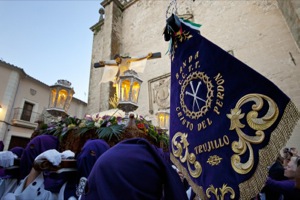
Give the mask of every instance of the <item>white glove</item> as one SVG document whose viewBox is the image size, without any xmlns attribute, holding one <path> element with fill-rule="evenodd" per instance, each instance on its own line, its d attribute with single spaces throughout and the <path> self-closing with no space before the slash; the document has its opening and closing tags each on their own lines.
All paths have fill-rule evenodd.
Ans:
<svg viewBox="0 0 300 200">
<path fill-rule="evenodd" d="M 35 160 L 42 159 L 47 159 L 50 163 L 51 161 L 52 165 L 57 166 L 60 164 L 62 159 L 65 159 L 69 157 L 74 157 L 75 155 L 75 153 L 69 150 L 67 150 L 61 153 L 54 149 L 50 149 L 52 150 L 48 150 L 42 153 L 35 158 Z"/>
<path fill-rule="evenodd" d="M 14 154 L 10 151 L 4 151 L 0 152 L 0 166 L 3 167 L 9 167 L 14 165 L 14 158 L 15 158 Z"/>
<path fill-rule="evenodd" d="M 35 158 L 35 160 L 42 159 L 46 159 L 50 162 L 55 166 L 58 166 L 61 162 L 61 152 L 60 154 L 57 150 L 53 149 L 50 149 L 52 150 L 48 150 L 42 153 Z"/>
<path fill-rule="evenodd" d="M 75 157 L 75 153 L 69 150 L 66 150 L 61 153 L 61 157 L 62 159 L 66 159 L 70 157 Z"/>
</svg>

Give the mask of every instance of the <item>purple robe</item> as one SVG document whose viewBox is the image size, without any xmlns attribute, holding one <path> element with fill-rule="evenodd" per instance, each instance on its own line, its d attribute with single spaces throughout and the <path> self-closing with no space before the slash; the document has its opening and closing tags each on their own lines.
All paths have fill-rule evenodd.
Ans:
<svg viewBox="0 0 300 200">
<path fill-rule="evenodd" d="M 77 166 L 79 178 L 84 177 L 88 177 L 94 165 L 97 160 L 103 153 L 109 149 L 109 145 L 103 140 L 99 139 L 94 139 L 96 140 L 88 140 L 84 145 L 80 153 L 78 154 L 77 159 Z"/>
<path fill-rule="evenodd" d="M 29 173 L 33 166 L 34 159 L 40 154 L 47 150 L 52 149 L 58 149 L 59 145 L 59 142 L 57 137 L 50 135 L 41 135 L 34 138 L 27 144 L 26 148 L 25 148 L 20 160 L 20 167 L 21 171 L 20 174 L 20 179 L 22 179 L 26 177 Z"/>
<path fill-rule="evenodd" d="M 24 151 L 24 148 L 22 147 L 14 147 L 9 150 L 10 151 L 14 153 L 14 154 L 18 156 L 19 159 Z"/>
<path fill-rule="evenodd" d="M 149 200 L 153 199 L 183 200 L 187 199 L 184 187 L 176 171 L 164 160 L 159 152 L 150 144 L 144 139 L 135 138 L 133 139 L 126 140 L 116 145 L 102 155 L 95 164 L 89 176 L 84 195 L 82 195 L 82 200 L 92 199 L 111 200 L 127 199 L 134 200 L 146 199 Z"/>
<path fill-rule="evenodd" d="M 76 187 L 79 182 L 80 177 L 85 177 L 87 178 L 91 171 L 94 165 L 97 160 L 103 153 L 109 149 L 109 145 L 103 140 L 99 139 L 94 139 L 96 140 L 88 140 L 84 145 L 80 153 L 76 156 L 77 164 L 77 176 L 70 177 L 70 172 L 67 180 L 68 181 L 64 192 L 64 199 L 67 199 L 72 196 L 76 196 Z"/>
</svg>

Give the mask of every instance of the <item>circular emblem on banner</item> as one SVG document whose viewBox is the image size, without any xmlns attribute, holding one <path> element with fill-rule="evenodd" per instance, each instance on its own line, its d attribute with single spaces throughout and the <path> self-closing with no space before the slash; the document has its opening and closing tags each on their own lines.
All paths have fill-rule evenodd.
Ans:
<svg viewBox="0 0 300 200">
<path fill-rule="evenodd" d="M 182 108 L 182 109 L 186 116 L 191 118 L 192 119 L 198 119 L 206 114 L 209 109 L 211 106 L 213 95 L 213 89 L 212 91 L 213 86 L 208 76 L 203 72 L 194 72 L 190 74 L 189 75 L 184 81 L 181 88 L 180 99 L 180 104 Z"/>
</svg>

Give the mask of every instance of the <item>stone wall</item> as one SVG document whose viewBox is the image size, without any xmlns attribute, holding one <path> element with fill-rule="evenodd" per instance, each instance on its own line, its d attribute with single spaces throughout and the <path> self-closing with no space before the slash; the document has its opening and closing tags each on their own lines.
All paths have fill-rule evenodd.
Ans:
<svg viewBox="0 0 300 200">
<path fill-rule="evenodd" d="M 290 97 L 300 110 L 300 51 L 293 37 L 285 19 L 278 5 L 282 8 L 282 2 L 274 0 L 222 1 L 213 0 L 207 1 L 177 0 L 177 10 L 179 15 L 190 16 L 193 21 L 203 25 L 200 29 L 202 35 L 227 51 L 232 50 L 235 57 L 248 65 L 272 81 Z M 137 56 L 144 55 L 150 52 L 161 52 L 162 56 L 160 59 L 149 60 L 144 73 L 139 75 L 143 82 L 139 99 L 139 107 L 136 112 L 147 117 L 155 123 L 157 109 L 152 115 L 149 111 L 150 104 L 149 101 L 150 94 L 148 81 L 160 76 L 170 73 L 170 60 L 166 53 L 168 49 L 168 43 L 164 41 L 162 34 L 166 19 L 166 10 L 170 1 L 142 0 L 136 1 L 125 8 L 116 3 L 115 0 L 107 0 L 105 3 L 105 17 L 104 24 L 99 32 L 95 35 L 93 49 L 93 56 L 92 63 L 101 60 L 110 60 L 115 53 L 123 55 Z M 91 69 L 91 75 L 88 106 L 91 110 L 96 111 L 105 109 L 109 107 L 105 101 L 110 96 L 108 91 L 103 92 L 103 88 L 99 93 L 99 81 L 101 74 L 101 69 Z M 300 150 L 300 129 L 299 123 L 288 145 L 295 146 Z M 99 106 L 98 99 L 101 99 L 101 103 L 105 104 L 108 106 Z M 295 24 L 295 31 L 300 26 Z M 116 5 L 119 9 L 114 9 Z"/>
<path fill-rule="evenodd" d="M 279 7 L 282 12 L 288 26 L 299 48 L 300 48 L 300 1 L 298 0 L 277 0 Z"/>
</svg>

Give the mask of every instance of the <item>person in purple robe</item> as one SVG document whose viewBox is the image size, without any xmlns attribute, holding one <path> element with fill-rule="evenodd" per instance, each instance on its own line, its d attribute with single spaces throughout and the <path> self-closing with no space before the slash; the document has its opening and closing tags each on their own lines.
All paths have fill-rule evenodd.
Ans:
<svg viewBox="0 0 300 200">
<path fill-rule="evenodd" d="M 46 175 L 44 180 L 44 174 L 39 171 L 37 171 L 33 168 L 33 164 L 36 157 L 44 152 L 48 150 L 54 150 L 58 149 L 59 143 L 58 138 L 54 136 L 48 135 L 41 135 L 34 138 L 28 143 L 21 156 L 20 163 L 20 177 L 21 181 L 17 188 L 12 192 L 8 193 L 1 198 L 3 200 L 28 199 L 34 199 L 53 200 L 57 199 L 57 194 L 50 191 L 47 187 L 51 186 L 44 183 L 47 178 Z"/>
<path fill-rule="evenodd" d="M 138 200 L 142 199 L 149 200 L 165 199 L 166 200 L 185 200 L 187 197 L 184 187 L 176 171 L 168 164 L 166 162 L 159 152 L 145 139 L 137 138 L 125 140 L 111 148 L 98 158 L 88 178 L 84 193 L 81 198 L 81 200 L 95 199 L 108 200 L 117 200 L 121 199 L 126 200 Z"/>
<path fill-rule="evenodd" d="M 99 139 L 94 139 L 96 140 L 88 140 L 84 145 L 80 153 L 78 154 L 77 159 L 77 164 L 78 174 L 80 178 L 83 177 L 88 177 L 95 163 L 100 156 L 110 148 L 108 144 L 103 140 Z"/>
<path fill-rule="evenodd" d="M 19 159 L 22 155 L 24 151 L 24 148 L 22 147 L 14 147 L 9 150 L 9 151 L 13 152 Z"/>
<path fill-rule="evenodd" d="M 82 194 L 84 189 L 87 178 L 89 175 L 95 163 L 100 156 L 111 147 L 103 140 L 101 139 L 92 139 L 94 140 L 90 140 L 86 141 L 86 142 L 82 148 L 81 152 L 76 156 L 77 164 L 77 178 L 73 177 L 73 179 L 69 179 L 69 181 L 63 186 L 62 190 L 64 190 L 64 196 L 63 194 L 64 199 L 67 199 L 73 196 L 77 198 Z"/>
<path fill-rule="evenodd" d="M 10 192 L 13 192 L 16 188 L 18 183 L 19 177 L 19 168 L 14 167 L 11 167 L 7 168 L 0 168 L 0 198 Z M 24 148 L 20 147 L 15 147 L 8 150 L 10 151 L 18 158 L 20 158 L 24 150 Z"/>
<path fill-rule="evenodd" d="M 26 177 L 32 169 L 34 160 L 38 155 L 48 150 L 53 149 L 58 149 L 59 145 L 59 141 L 57 137 L 50 135 L 39 135 L 31 140 L 27 145 L 21 157 L 20 162 L 20 169 L 22 169 L 20 173 L 20 179 L 22 179 Z"/>
<path fill-rule="evenodd" d="M 11 179 L 15 179 L 19 180 L 20 178 L 20 168 L 16 168 L 13 167 L 5 169 L 5 176 L 6 176 Z M 19 159 L 22 155 L 24 151 L 24 148 L 22 147 L 14 147 L 9 150 L 10 151 Z"/>
</svg>

